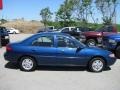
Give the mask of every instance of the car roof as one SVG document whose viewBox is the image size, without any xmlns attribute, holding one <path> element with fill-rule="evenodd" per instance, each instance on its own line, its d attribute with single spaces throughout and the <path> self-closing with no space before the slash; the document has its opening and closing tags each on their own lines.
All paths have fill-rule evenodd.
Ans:
<svg viewBox="0 0 120 90">
<path fill-rule="evenodd" d="M 70 36 L 69 34 L 57 32 L 42 32 L 37 34 L 38 35 L 59 35 Z"/>
</svg>

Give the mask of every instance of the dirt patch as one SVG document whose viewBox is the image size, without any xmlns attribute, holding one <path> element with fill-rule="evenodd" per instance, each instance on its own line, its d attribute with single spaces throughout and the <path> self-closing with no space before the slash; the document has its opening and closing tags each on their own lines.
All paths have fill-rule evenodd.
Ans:
<svg viewBox="0 0 120 90">
<path fill-rule="evenodd" d="M 20 30 L 21 33 L 36 33 L 38 30 L 39 29 L 43 27 L 43 24 L 41 22 L 37 21 L 32 21 L 18 20 L 13 20 L 15 21 L 10 21 L 4 24 L 1 25 L 9 28 L 14 28 Z"/>
</svg>

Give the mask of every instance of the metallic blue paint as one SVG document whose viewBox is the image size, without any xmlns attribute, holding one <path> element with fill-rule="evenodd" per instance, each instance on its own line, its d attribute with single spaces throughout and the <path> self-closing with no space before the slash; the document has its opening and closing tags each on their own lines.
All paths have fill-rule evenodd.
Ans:
<svg viewBox="0 0 120 90">
<path fill-rule="evenodd" d="M 103 38 L 103 43 L 104 47 L 110 50 L 115 50 L 118 43 L 120 43 L 120 34 L 110 34 L 112 35 L 108 35 Z M 116 44 L 110 43 L 108 40 L 110 39 L 115 40 Z"/>
<path fill-rule="evenodd" d="M 37 62 L 38 65 L 70 65 L 83 66 L 87 66 L 88 62 L 94 57 L 100 57 L 104 58 L 105 62 L 106 62 L 107 66 L 109 66 L 115 63 L 116 59 L 117 58 L 112 58 L 108 55 L 113 54 L 109 51 L 105 50 L 95 47 L 88 47 L 70 36 L 66 34 L 60 33 L 54 33 L 50 32 L 48 33 L 41 33 L 34 35 L 30 37 L 25 40 L 18 43 L 9 44 L 9 48 L 10 46 L 12 49 L 12 51 L 9 51 L 5 52 L 4 56 L 7 61 L 13 62 L 17 63 L 22 56 L 30 56 L 34 58 Z M 51 35 L 54 37 L 54 46 L 52 47 L 47 47 L 33 46 L 31 45 L 32 41 L 36 39 L 41 36 L 48 36 Z M 68 38 L 74 42 L 77 45 L 76 48 L 60 47 L 57 46 L 57 37 L 55 36 L 60 36 Z"/>
</svg>

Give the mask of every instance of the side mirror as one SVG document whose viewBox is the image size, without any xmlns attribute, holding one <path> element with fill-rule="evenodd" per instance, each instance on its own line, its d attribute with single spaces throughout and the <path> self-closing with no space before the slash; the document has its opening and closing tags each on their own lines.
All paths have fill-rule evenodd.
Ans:
<svg viewBox="0 0 120 90">
<path fill-rule="evenodd" d="M 84 48 L 78 47 L 77 48 L 76 52 L 78 52 Z"/>
</svg>

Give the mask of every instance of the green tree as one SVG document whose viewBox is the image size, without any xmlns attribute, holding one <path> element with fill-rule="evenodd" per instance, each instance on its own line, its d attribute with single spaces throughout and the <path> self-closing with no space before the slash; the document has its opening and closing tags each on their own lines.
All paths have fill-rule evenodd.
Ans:
<svg viewBox="0 0 120 90">
<path fill-rule="evenodd" d="M 47 24 L 50 20 L 52 16 L 50 15 L 54 14 L 50 11 L 49 7 L 45 8 L 40 11 L 40 14 L 42 18 L 42 23 L 43 21 L 45 28 L 47 25 Z"/>
<path fill-rule="evenodd" d="M 102 16 L 102 17 L 104 24 L 112 24 L 113 22 L 114 16 L 115 18 L 116 8 L 118 4 L 117 4 L 119 0 L 97 0 L 95 1 L 97 9 L 101 12 Z"/>
<path fill-rule="evenodd" d="M 3 24 L 9 22 L 5 19 L 1 19 L 0 21 L 2 25 Z"/>
<path fill-rule="evenodd" d="M 67 26 L 71 23 L 69 22 L 72 22 L 72 18 L 73 4 L 73 0 L 65 0 L 63 4 L 61 5 L 59 9 L 56 13 L 56 17 L 57 21 L 59 21 L 61 24 L 61 26 Z"/>
<path fill-rule="evenodd" d="M 90 7 L 92 3 L 92 0 L 74 0 L 74 12 L 76 13 L 76 17 L 78 21 L 88 22 L 86 21 L 88 21 L 88 17 L 90 12 Z"/>
</svg>

